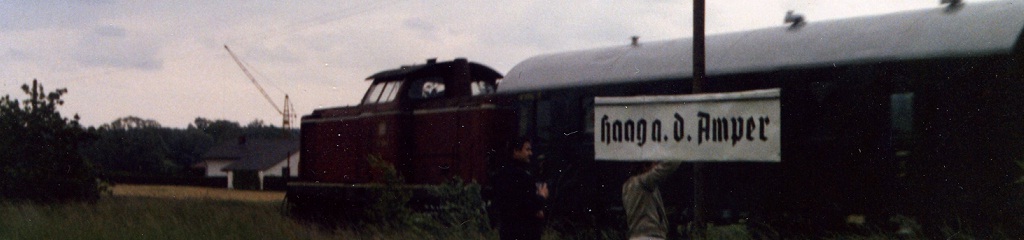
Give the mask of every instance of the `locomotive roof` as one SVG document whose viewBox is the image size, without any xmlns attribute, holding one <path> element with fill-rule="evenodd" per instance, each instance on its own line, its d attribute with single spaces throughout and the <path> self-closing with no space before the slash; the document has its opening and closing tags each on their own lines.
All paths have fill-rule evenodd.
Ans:
<svg viewBox="0 0 1024 240">
<path fill-rule="evenodd" d="M 970 57 L 1012 53 L 1020 42 L 1021 31 L 1024 27 L 1024 2 L 1006 2 L 968 3 L 950 11 L 945 7 L 839 20 L 812 22 L 796 27 L 785 26 L 749 31 L 706 36 L 706 75 L 717 76 L 788 69 L 951 57 Z M 692 38 L 680 39 L 641 43 L 637 46 L 630 45 L 541 55 L 529 58 L 513 67 L 499 86 L 498 93 L 509 93 L 573 87 L 686 78 L 692 78 Z"/>
<path fill-rule="evenodd" d="M 366 78 L 366 80 L 380 79 L 382 80 L 403 79 L 410 75 L 426 73 L 426 72 L 435 70 L 441 67 L 449 67 L 454 61 L 435 63 L 431 61 L 425 64 L 405 66 L 395 69 L 387 70 L 376 73 Z M 502 78 L 501 74 L 491 68 L 481 64 L 473 62 L 468 62 L 473 79 L 489 79 L 487 80 Z"/>
</svg>

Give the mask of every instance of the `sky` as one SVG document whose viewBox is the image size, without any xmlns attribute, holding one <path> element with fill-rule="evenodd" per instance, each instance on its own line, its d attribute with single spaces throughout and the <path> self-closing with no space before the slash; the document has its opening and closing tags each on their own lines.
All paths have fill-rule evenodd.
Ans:
<svg viewBox="0 0 1024 240">
<path fill-rule="evenodd" d="M 542 54 L 629 44 L 631 36 L 640 36 L 640 42 L 692 37 L 692 0 L 586 1 L 467 1 L 445 0 L 244 1 L 177 0 L 171 1 L 71 0 L 0 0 L 0 94 L 24 100 L 20 87 L 36 78 L 48 91 L 66 87 L 65 104 L 58 109 L 64 116 L 79 115 L 84 126 L 98 126 L 128 115 L 154 120 L 166 127 L 185 128 L 198 117 L 235 121 L 245 125 L 255 120 L 281 127 L 282 117 L 260 93 L 223 47 L 227 44 L 243 62 L 279 107 L 287 93 L 300 118 L 317 108 L 356 105 L 370 84 L 364 78 L 380 71 L 425 62 L 429 57 L 444 61 L 462 57 L 505 73 L 523 59 Z M 940 7 L 939 0 L 734 0 L 706 2 L 706 34 L 712 34 L 781 26 L 788 9 L 803 15 L 809 23 L 915 9 Z"/>
</svg>

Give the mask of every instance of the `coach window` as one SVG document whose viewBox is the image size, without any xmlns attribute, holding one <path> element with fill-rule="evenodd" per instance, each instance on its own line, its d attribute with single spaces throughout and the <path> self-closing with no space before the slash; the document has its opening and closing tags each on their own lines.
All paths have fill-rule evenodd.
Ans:
<svg viewBox="0 0 1024 240">
<path fill-rule="evenodd" d="M 427 99 L 443 97 L 445 89 L 444 79 L 439 77 L 434 77 L 428 78 L 417 79 L 411 82 L 410 84 L 408 95 L 410 99 Z"/>
<path fill-rule="evenodd" d="M 547 99 L 537 101 L 536 110 L 536 129 L 535 129 L 537 136 L 542 139 L 550 139 L 554 136 L 553 129 L 553 119 L 555 112 L 551 110 L 553 110 L 551 101 Z"/>
<path fill-rule="evenodd" d="M 594 111 L 594 97 L 585 97 L 581 102 L 582 107 L 585 111 L 583 118 L 584 120 L 583 125 L 584 123 L 585 132 L 589 134 L 594 134 L 594 118 L 595 120 Z"/>
<path fill-rule="evenodd" d="M 890 95 L 890 116 L 892 131 L 892 135 L 894 139 L 896 147 L 896 155 L 900 157 L 910 155 L 910 146 L 913 142 L 914 131 L 913 126 L 913 120 L 914 111 L 913 109 L 914 95 L 911 91 L 906 93 L 898 93 Z"/>
</svg>

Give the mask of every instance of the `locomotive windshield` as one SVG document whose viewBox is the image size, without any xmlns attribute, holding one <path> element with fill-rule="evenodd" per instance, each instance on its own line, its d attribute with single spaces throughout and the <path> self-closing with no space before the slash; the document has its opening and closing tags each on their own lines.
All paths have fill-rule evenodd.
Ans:
<svg viewBox="0 0 1024 240">
<path fill-rule="evenodd" d="M 397 95 L 398 90 L 403 82 L 399 81 L 385 81 L 383 82 L 377 82 L 372 85 L 369 89 L 362 102 L 363 105 L 370 104 L 385 103 L 393 101 Z"/>
</svg>

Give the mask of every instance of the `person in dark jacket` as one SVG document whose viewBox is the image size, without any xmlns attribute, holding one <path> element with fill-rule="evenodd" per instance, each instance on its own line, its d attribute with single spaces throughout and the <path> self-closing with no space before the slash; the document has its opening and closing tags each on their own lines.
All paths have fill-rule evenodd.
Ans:
<svg viewBox="0 0 1024 240">
<path fill-rule="evenodd" d="M 499 212 L 500 225 L 499 232 L 501 240 L 533 240 L 540 239 L 544 229 L 545 222 L 544 209 L 545 201 L 548 195 L 548 190 L 545 183 L 540 183 L 533 174 L 534 172 L 530 163 L 530 158 L 532 154 L 532 147 L 528 139 L 519 138 L 509 143 L 510 151 L 506 153 L 511 155 L 496 172 L 492 179 L 495 196 L 494 202 Z"/>
</svg>

